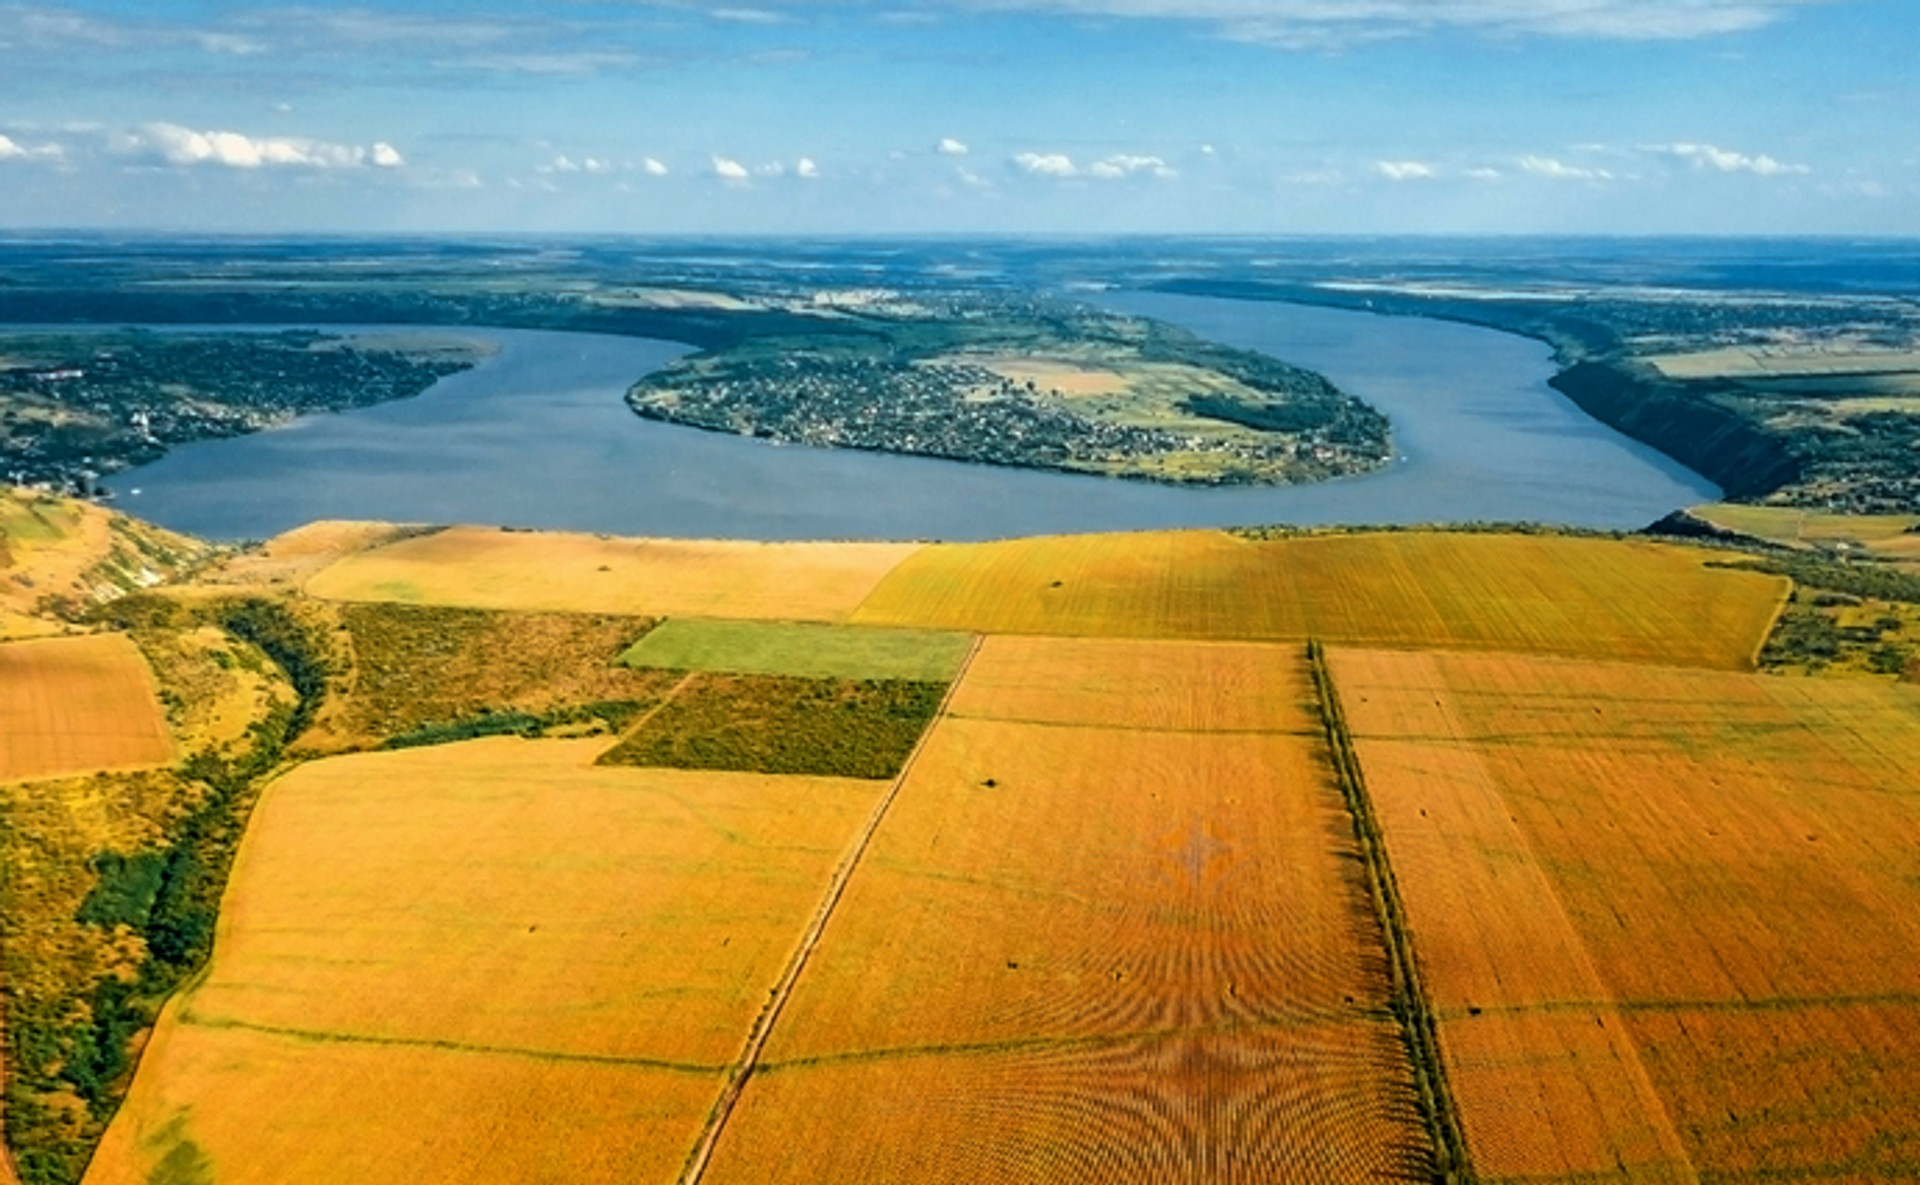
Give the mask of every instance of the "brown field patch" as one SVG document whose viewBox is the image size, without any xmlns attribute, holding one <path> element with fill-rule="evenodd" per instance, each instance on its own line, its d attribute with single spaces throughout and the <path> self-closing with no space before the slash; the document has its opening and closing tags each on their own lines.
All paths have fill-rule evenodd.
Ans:
<svg viewBox="0 0 1920 1185">
<path fill-rule="evenodd" d="M 656 616 L 683 615 L 817 621 L 843 621 L 883 576 L 920 545 L 880 543 L 778 543 L 625 539 L 587 535 L 458 527 L 348 556 L 307 581 L 307 592 L 329 599 Z"/>
<path fill-rule="evenodd" d="M 85 772 L 156 766 L 171 761 L 174 751 L 156 695 L 154 677 L 137 649 L 123 636 L 107 634 L 0 644 L 0 781 L 46 778 Z"/>
<path fill-rule="evenodd" d="M 1717 553 L 1638 540 L 1414 531 L 1253 539 L 1220 532 L 1186 531 L 1025 539 L 993 543 L 931 545 L 909 556 L 877 586 L 853 617 L 856 622 L 1014 634 L 1328 641 L 1375 645 L 1514 650 L 1747 670 L 1788 588 L 1783 578 L 1705 568 Z"/>
<path fill-rule="evenodd" d="M 1335 652 L 1333 665 L 1441 1022 L 1441 1039 L 1478 1169 L 1488 1179 L 1594 1173 L 1638 1146 L 1646 1179 L 1757 1179 L 1770 1176 L 1902 1180 L 1920 1170 L 1908 1132 L 1920 1130 L 1912 1067 L 1920 1056 L 1920 966 L 1888 953 L 1920 948 L 1920 890 L 1910 855 L 1920 844 L 1920 695 L 1906 688 L 1517 657 Z"/>
<path fill-rule="evenodd" d="M 1315 734 L 1113 728 L 1071 718 L 1113 719 L 1131 676 L 1158 720 L 1180 721 L 1149 694 L 1155 673 L 1177 666 L 1177 656 L 1127 642 L 1101 657 L 1082 642 L 1022 647 L 975 659 L 987 682 L 956 697 L 976 711 L 1031 710 L 1037 695 L 1007 676 L 1020 653 L 1060 674 L 1064 692 L 1047 724 L 946 716 L 934 727 L 804 971 L 707 1172 L 709 1182 L 1036 1179 L 1096 1180 L 1269 1180 L 1283 1163 L 1291 1180 L 1415 1180 L 1429 1162 L 1402 1045 L 1386 1010 L 1384 961 L 1342 802 Z M 1300 654 L 1271 648 L 1269 685 L 1291 706 L 1308 694 Z M 1224 716 L 1237 725 L 1261 717 L 1245 707 Z M 1072 682 L 1076 656 L 1087 661 L 1085 687 Z M 1297 722 L 1294 707 L 1268 722 Z"/>
<path fill-rule="evenodd" d="M 614 660 L 653 625 L 652 619 L 599 614 L 513 612 L 396 604 L 367 603 L 341 606 L 338 613 L 351 649 L 350 680 L 329 702 L 301 747 L 322 752 L 375 745 L 426 727 L 512 712 L 540 716 L 568 707 L 619 703 L 628 714 L 660 702 L 679 676 L 615 665 Z"/>
<path fill-rule="evenodd" d="M 505 1170 L 479 1174 L 517 1180 L 599 1179 L 580 1167 L 640 1161 L 676 1168 L 845 848 L 880 792 L 872 782 L 592 767 L 602 742 L 500 740 L 336 758 L 307 764 L 270 786 L 257 808 L 227 891 L 213 965 L 169 1010 L 94 1170 L 97 1180 L 137 1179 L 166 1149 L 152 1142 L 185 1108 L 193 1141 L 214 1166 L 248 1166 L 249 1180 L 273 1180 L 275 1157 L 323 1126 L 322 1148 L 362 1145 L 349 1162 L 366 1169 L 319 1174 L 364 1182 L 474 1180 L 474 1150 L 491 1148 L 532 1175 Z M 443 1163 L 416 1151 L 420 1143 L 451 1150 Z"/>
<path fill-rule="evenodd" d="M 620 743 L 601 757 L 601 764 L 748 771 L 772 774 L 805 774 L 874 779 L 892 779 L 939 708 L 945 684 L 892 680 L 814 679 L 701 672 L 688 677 L 659 709 L 647 715 Z"/>
</svg>

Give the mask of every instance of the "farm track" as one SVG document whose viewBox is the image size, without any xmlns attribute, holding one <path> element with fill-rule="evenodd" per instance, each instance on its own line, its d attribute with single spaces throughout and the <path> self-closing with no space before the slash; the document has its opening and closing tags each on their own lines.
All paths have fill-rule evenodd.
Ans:
<svg viewBox="0 0 1920 1185">
<path fill-rule="evenodd" d="M 982 642 L 976 637 L 958 668 L 937 711 L 838 866 L 802 939 L 763 1011 L 756 1020 L 680 1176 L 680 1185 L 699 1185 L 727 1123 L 756 1068 L 773 1029 L 872 840 L 961 684 Z"/>
<path fill-rule="evenodd" d="M 1325 728 L 1325 736 L 1338 781 L 1348 805 L 1374 905 L 1386 943 L 1393 992 L 1392 1003 L 1415 1075 L 1422 1117 L 1434 1147 L 1436 1180 L 1451 1185 L 1473 1185 L 1477 1180 L 1468 1153 L 1458 1111 L 1446 1078 L 1433 1006 L 1420 976 L 1419 964 L 1381 832 L 1321 643 L 1308 641 L 1307 657 Z"/>
</svg>

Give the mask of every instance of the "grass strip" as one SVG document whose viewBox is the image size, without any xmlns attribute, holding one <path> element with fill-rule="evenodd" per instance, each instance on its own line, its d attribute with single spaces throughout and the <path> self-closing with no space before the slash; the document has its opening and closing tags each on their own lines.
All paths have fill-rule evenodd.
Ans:
<svg viewBox="0 0 1920 1185">
<path fill-rule="evenodd" d="M 1314 639 L 1306 644 L 1310 671 L 1337 779 L 1353 822 L 1355 837 L 1366 872 L 1370 895 L 1385 938 L 1391 982 L 1391 1009 L 1399 1025 L 1411 1061 L 1422 1120 L 1433 1143 L 1436 1181 L 1448 1185 L 1474 1185 L 1477 1179 L 1472 1169 L 1457 1109 L 1448 1087 L 1434 1014 L 1422 982 L 1412 939 L 1373 806 L 1330 671 L 1326 664 L 1324 647 Z"/>
<path fill-rule="evenodd" d="M 949 682 L 970 649 L 971 637 L 965 633 L 885 627 L 844 626 L 814 623 L 672 618 L 651 629 L 620 656 L 617 662 L 628 667 L 818 678 Z"/>
</svg>

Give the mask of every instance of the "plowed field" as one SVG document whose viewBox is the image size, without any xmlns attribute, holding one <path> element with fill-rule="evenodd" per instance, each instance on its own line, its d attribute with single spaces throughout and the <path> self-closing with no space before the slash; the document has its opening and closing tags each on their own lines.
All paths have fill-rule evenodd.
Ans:
<svg viewBox="0 0 1920 1185">
<path fill-rule="evenodd" d="M 1201 1181 L 1416 1181 L 1429 1163 L 1400 1038 L 1386 1010 L 1380 938 L 1354 856 L 1351 826 L 1301 702 L 1311 695 L 1294 648 L 989 639 L 908 774 L 800 980 L 706 1172 L 710 1185 L 754 1182 Z M 1193 684 L 1221 674 L 1210 704 L 1194 704 Z"/>
<path fill-rule="evenodd" d="M 0 644 L 0 781 L 36 779 L 105 770 L 137 768 L 167 763 L 174 755 L 151 672 L 138 650 L 122 635 L 81 636 Z"/>
<path fill-rule="evenodd" d="M 860 606 L 855 621 L 990 633 L 1186 638 L 1322 640 L 1372 645 L 1510 650 L 1745 670 L 1786 594 L 1785 579 L 1705 568 L 1714 553 L 1654 543 L 1555 536 L 1398 532 L 1253 540 L 1221 532 L 1187 531 L 1013 540 L 999 543 L 931 545 L 905 558 Z"/>
<path fill-rule="evenodd" d="M 679 615 L 812 621 L 843 621 L 887 572 L 920 545 L 881 543 L 778 543 L 628 539 L 561 533 L 532 533 L 463 526 L 350 555 L 313 576 L 305 587 L 314 595 L 330 599 L 659 616 Z"/>
<path fill-rule="evenodd" d="M 1920 695 L 1907 688 L 1515 657 L 1335 651 L 1333 665 L 1440 1023 L 1440 1037 L 1476 1166 L 1484 1180 L 1808 1180 L 1861 1182 L 1920 1178 L 1920 962 L 1890 953 L 1920 950 Z"/>
<path fill-rule="evenodd" d="M 869 782 L 591 767 L 602 742 L 489 741 L 317 761 L 283 778 L 263 796 L 236 865 L 208 978 L 175 1000 L 142 1061 L 133 1089 L 87 1179 L 91 1182 L 145 1182 L 166 1166 L 205 1162 L 205 1172 L 165 1180 L 364 1182 L 670 1180 L 696 1137 L 724 1074 L 817 905 L 830 874 L 882 789 Z"/>
</svg>

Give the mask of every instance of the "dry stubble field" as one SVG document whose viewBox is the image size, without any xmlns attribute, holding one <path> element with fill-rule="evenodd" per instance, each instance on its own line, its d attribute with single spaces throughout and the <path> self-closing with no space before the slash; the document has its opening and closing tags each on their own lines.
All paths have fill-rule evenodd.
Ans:
<svg viewBox="0 0 1920 1185">
<path fill-rule="evenodd" d="M 1716 553 L 1637 540 L 1410 531 L 1255 540 L 1213 530 L 1022 539 L 998 543 L 931 545 L 907 557 L 879 584 L 853 617 L 859 623 L 1016 634 L 1294 640 L 1315 636 L 1330 643 L 1524 651 L 1747 670 L 1787 591 L 1783 578 L 1705 568 Z"/>
<path fill-rule="evenodd" d="M 173 759 L 173 747 L 159 703 L 153 675 L 138 650 L 122 635 L 94 635 L 0 644 L 0 782 L 161 765 Z"/>
<path fill-rule="evenodd" d="M 1920 964 L 1903 954 L 1920 948 L 1920 695 L 1907 688 L 1518 657 L 1335 651 L 1332 663 L 1426 975 L 1475 1164 L 1484 1180 L 1889 1182 L 1920 1178 Z"/>
<path fill-rule="evenodd" d="M 144 1056 L 133 1089 L 86 1177 L 93 1184 L 161 1180 L 238 1182 L 671 1181 L 696 1137 L 731 1062 L 817 904 L 833 867 L 884 787 L 862 781 L 592 767 L 603 741 L 495 740 L 311 762 L 270 787 L 257 810 L 232 877 L 209 975 L 171 1003 Z"/>
<path fill-rule="evenodd" d="M 352 554 L 310 577 L 306 591 L 326 599 L 655 616 L 682 615 L 816 621 L 843 621 L 888 571 L 919 547 L 915 544 L 869 543 L 778 543 L 628 539 L 563 533 L 536 533 L 458 526 Z"/>
<path fill-rule="evenodd" d="M 939 1181 L 1418 1181 L 1428 1161 L 1403 1049 L 1385 1004 L 1380 938 L 1352 852 L 1352 829 L 1322 756 L 1300 655 L 1292 648 L 988 638 L 911 769 L 783 1013 L 704 1178 L 710 1183 Z M 1190 696 L 1197 671 L 1210 681 L 1210 696 Z"/>
</svg>

